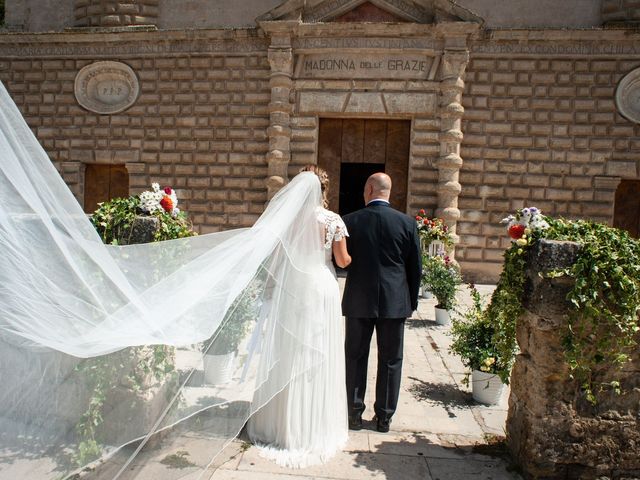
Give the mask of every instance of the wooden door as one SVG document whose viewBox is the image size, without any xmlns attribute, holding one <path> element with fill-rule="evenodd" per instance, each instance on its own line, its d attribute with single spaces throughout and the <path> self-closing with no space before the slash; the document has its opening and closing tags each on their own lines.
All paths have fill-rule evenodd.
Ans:
<svg viewBox="0 0 640 480">
<path fill-rule="evenodd" d="M 410 121 L 365 119 L 320 119 L 318 159 L 318 164 L 328 172 L 331 183 L 329 195 L 329 208 L 343 215 L 363 206 L 362 194 L 365 182 L 369 175 L 378 171 L 389 174 L 393 182 L 391 202 L 395 209 L 406 211 L 408 165 L 410 142 Z"/>
<path fill-rule="evenodd" d="M 613 225 L 614 227 L 626 230 L 635 238 L 640 238 L 640 180 L 622 180 L 616 190 L 614 212 L 614 220 Z"/>
<path fill-rule="evenodd" d="M 129 197 L 129 177 L 125 165 L 112 165 L 88 164 L 85 169 L 84 204 L 84 212 L 91 213 L 97 209 L 99 203 L 120 197 Z"/>
</svg>

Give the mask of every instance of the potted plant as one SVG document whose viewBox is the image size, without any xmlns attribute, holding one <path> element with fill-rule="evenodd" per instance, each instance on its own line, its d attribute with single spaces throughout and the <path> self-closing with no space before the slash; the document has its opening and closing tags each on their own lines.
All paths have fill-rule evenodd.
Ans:
<svg viewBox="0 0 640 480">
<path fill-rule="evenodd" d="M 423 280 L 428 289 L 434 294 L 438 302 L 435 308 L 436 323 L 443 325 L 448 324 L 450 317 L 450 312 L 456 304 L 456 292 L 458 285 L 462 284 L 462 279 L 459 267 L 447 256 L 441 256 L 426 256 L 423 263 Z"/>
<path fill-rule="evenodd" d="M 239 346 L 246 337 L 252 324 L 256 320 L 259 313 L 264 285 L 263 281 L 256 276 L 232 303 L 222 321 L 212 336 L 202 344 L 204 375 L 206 383 L 214 385 L 228 383 L 233 377 L 235 359 Z"/>
<path fill-rule="evenodd" d="M 483 301 L 480 294 L 473 284 L 469 285 L 472 302 L 472 305 L 463 313 L 452 320 L 451 334 L 453 341 L 450 347 L 450 351 L 460 356 L 463 363 L 470 371 L 462 382 L 468 385 L 470 375 L 471 377 L 473 398 L 478 402 L 491 405 L 499 403 L 504 385 L 499 374 L 506 367 L 500 364 L 498 352 L 494 342 L 495 328 L 483 308 Z"/>
</svg>

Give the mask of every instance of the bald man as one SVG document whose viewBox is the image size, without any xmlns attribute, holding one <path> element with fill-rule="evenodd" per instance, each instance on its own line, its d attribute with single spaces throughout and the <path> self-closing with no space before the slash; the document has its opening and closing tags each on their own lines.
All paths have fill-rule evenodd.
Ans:
<svg viewBox="0 0 640 480">
<path fill-rule="evenodd" d="M 405 320 L 417 308 L 421 269 L 420 244 L 415 220 L 391 207 L 389 201 L 392 183 L 390 177 L 383 173 L 375 173 L 368 178 L 364 188 L 365 208 L 347 215 L 343 218 L 348 230 L 347 245 L 353 261 L 348 268 L 342 306 L 343 314 L 346 318 L 345 354 L 346 358 L 346 381 L 349 416 L 349 426 L 353 431 L 362 428 L 362 414 L 365 409 L 364 401 L 367 379 L 367 367 L 371 338 L 375 328 L 378 348 L 378 359 L 376 383 L 376 398 L 374 406 L 376 427 L 379 432 L 388 432 L 391 419 L 396 410 L 399 394 L 403 354 L 403 337 Z"/>
</svg>

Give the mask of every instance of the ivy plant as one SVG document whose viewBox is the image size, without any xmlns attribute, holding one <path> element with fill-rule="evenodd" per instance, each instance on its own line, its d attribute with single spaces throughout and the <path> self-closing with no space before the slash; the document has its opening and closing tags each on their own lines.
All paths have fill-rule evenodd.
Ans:
<svg viewBox="0 0 640 480">
<path fill-rule="evenodd" d="M 624 367 L 637 345 L 640 305 L 640 242 L 630 237 L 627 232 L 601 224 L 582 220 L 577 221 L 544 217 L 550 228 L 531 231 L 529 240 L 524 244 L 515 242 L 504 254 L 504 266 L 489 305 L 482 313 L 494 328 L 492 340 L 495 347 L 497 371 L 503 382 L 508 383 L 511 368 L 517 352 L 516 321 L 523 312 L 522 301 L 525 285 L 526 254 L 533 244 L 542 237 L 553 240 L 580 242 L 581 247 L 577 260 L 571 267 L 547 273 L 548 277 L 565 275 L 574 279 L 574 285 L 568 296 L 571 307 L 566 328 L 562 333 L 564 350 L 571 377 L 578 382 L 587 400 L 595 404 L 598 393 L 608 389 L 620 393 L 620 381 L 614 380 L 606 383 L 599 380 L 598 373 L 613 366 Z"/>
</svg>

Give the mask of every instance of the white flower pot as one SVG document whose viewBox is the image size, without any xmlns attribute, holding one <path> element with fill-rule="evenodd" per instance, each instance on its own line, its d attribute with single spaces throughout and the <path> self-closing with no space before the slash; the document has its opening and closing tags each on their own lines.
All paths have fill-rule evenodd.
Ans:
<svg viewBox="0 0 640 480">
<path fill-rule="evenodd" d="M 432 299 L 433 297 L 433 293 L 428 290 L 424 288 L 422 288 L 422 298 L 427 299 Z"/>
<path fill-rule="evenodd" d="M 215 385 L 227 383 L 231 381 L 233 374 L 234 368 L 235 352 L 231 352 L 226 354 L 218 355 L 207 354 L 203 355 L 204 371 L 204 375 L 205 383 Z"/>
<path fill-rule="evenodd" d="M 472 396 L 477 402 L 490 405 L 497 405 L 500 401 L 504 386 L 500 378 L 497 374 L 487 373 L 477 370 L 472 370 Z"/>
<path fill-rule="evenodd" d="M 435 309 L 435 320 L 438 325 L 445 325 L 449 324 L 450 320 L 450 312 L 447 310 L 436 306 Z"/>
</svg>

